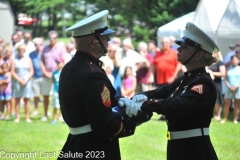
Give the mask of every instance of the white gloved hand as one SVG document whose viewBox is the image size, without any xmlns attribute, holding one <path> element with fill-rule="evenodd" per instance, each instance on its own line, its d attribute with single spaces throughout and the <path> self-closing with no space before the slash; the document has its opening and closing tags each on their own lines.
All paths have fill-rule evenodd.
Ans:
<svg viewBox="0 0 240 160">
<path fill-rule="evenodd" d="M 141 94 L 133 96 L 132 100 L 136 102 L 142 102 L 146 100 L 147 100 L 147 96 L 143 95 L 144 94 Z"/>
<path fill-rule="evenodd" d="M 126 109 L 126 113 L 129 117 L 133 117 L 131 116 L 134 115 L 136 116 L 138 112 L 139 111 L 142 104 L 143 103 L 137 102 L 139 103 L 132 101 L 134 100 L 131 100 L 127 98 L 120 98 L 118 102 L 118 104 L 121 108 L 122 107 L 125 105 Z"/>
</svg>

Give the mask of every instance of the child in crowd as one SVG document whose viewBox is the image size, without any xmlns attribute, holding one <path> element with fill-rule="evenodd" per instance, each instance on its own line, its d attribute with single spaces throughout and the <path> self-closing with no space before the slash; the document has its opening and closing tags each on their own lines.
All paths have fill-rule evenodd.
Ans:
<svg viewBox="0 0 240 160">
<path fill-rule="evenodd" d="M 132 67 L 128 66 L 125 69 L 123 78 L 122 83 L 121 92 L 123 97 L 124 96 L 130 98 L 135 95 L 135 91 L 137 83 L 136 77 L 133 74 Z"/>
<path fill-rule="evenodd" d="M 9 71 L 10 69 L 11 71 L 11 66 L 13 62 L 13 54 L 12 56 L 13 51 L 13 47 L 9 44 L 5 46 L 4 49 L 4 62 L 8 64 Z"/>
<path fill-rule="evenodd" d="M 6 44 L 4 48 L 4 61 L 8 66 L 10 72 L 11 72 L 12 64 L 14 59 L 12 54 L 13 52 L 13 46 L 10 44 Z M 14 98 L 11 98 L 10 103 L 10 107 L 11 111 L 10 109 L 11 115 L 14 119 L 16 116 L 14 104 Z"/>
<path fill-rule="evenodd" d="M 11 77 L 12 79 L 11 72 L 9 70 L 8 65 L 5 63 L 1 65 L 1 70 L 2 72 L 0 78 L 0 112 L 3 114 L 0 116 L 0 120 L 1 119 L 9 120 L 11 111 L 10 103 L 11 97 L 12 99 L 11 84 Z M 4 106 L 8 107 L 7 108 L 7 112 L 5 118 L 4 117 Z"/>
<path fill-rule="evenodd" d="M 53 118 L 52 125 L 58 124 L 57 123 L 57 111 L 58 109 L 60 113 L 59 114 L 59 121 L 62 121 L 63 123 L 63 120 L 60 108 L 59 99 L 58 91 L 59 87 L 59 80 L 61 71 L 64 65 L 64 61 L 63 58 L 57 58 L 56 60 L 57 66 L 57 70 L 53 72 L 52 76 L 52 80 L 54 85 L 53 92 L 53 98 L 52 102 L 53 112 Z"/>
<path fill-rule="evenodd" d="M 226 122 L 228 117 L 229 109 L 232 99 L 234 99 L 234 115 L 233 120 L 234 124 L 237 124 L 238 122 L 238 116 L 240 100 L 240 66 L 238 66 L 239 62 L 239 60 L 236 55 L 233 55 L 231 58 L 231 65 L 229 69 L 227 71 L 225 81 L 227 88 L 227 89 L 224 96 L 225 101 L 224 102 L 224 116 L 222 121 L 221 122 L 221 123 L 225 123 Z"/>
</svg>

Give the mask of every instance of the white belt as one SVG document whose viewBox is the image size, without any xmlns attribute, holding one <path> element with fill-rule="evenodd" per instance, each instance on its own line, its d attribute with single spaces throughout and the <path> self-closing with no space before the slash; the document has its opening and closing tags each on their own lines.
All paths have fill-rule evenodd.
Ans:
<svg viewBox="0 0 240 160">
<path fill-rule="evenodd" d="M 199 129 L 194 129 L 181 131 L 177 131 L 171 132 L 167 131 L 167 134 L 168 140 L 181 139 L 194 137 L 206 135 L 209 135 L 209 128 L 203 128 L 203 130 L 202 132 L 202 128 L 197 128 Z"/>
<path fill-rule="evenodd" d="M 69 127 L 70 133 L 70 134 L 75 135 L 81 134 L 89 132 L 93 131 L 92 130 L 90 124 L 88 124 L 81 127 L 79 127 L 73 128 Z"/>
</svg>

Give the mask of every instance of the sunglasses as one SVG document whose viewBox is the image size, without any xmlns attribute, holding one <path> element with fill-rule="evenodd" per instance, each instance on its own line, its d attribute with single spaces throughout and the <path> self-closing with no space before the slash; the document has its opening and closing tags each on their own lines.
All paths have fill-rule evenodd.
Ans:
<svg viewBox="0 0 240 160">
<path fill-rule="evenodd" d="M 33 44 L 36 46 L 42 46 L 42 44 Z"/>
<path fill-rule="evenodd" d="M 240 53 L 240 51 L 236 51 L 235 53 L 237 54 Z"/>
<path fill-rule="evenodd" d="M 113 41 L 114 44 L 119 44 L 121 43 L 117 41 Z"/>
<path fill-rule="evenodd" d="M 50 40 L 54 40 L 58 38 L 56 37 L 49 37 Z"/>
</svg>

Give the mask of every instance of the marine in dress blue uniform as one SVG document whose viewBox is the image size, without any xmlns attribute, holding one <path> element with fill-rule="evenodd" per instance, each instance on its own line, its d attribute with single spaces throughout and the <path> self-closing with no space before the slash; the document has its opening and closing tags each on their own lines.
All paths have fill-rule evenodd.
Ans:
<svg viewBox="0 0 240 160">
<path fill-rule="evenodd" d="M 108 35 L 115 32 L 107 28 L 107 21 L 108 11 L 105 10 L 81 21 L 66 30 L 72 31 L 72 35 L 75 39 L 76 43 L 76 53 L 72 60 L 63 67 L 60 77 L 59 94 L 60 105 L 63 117 L 70 130 L 67 140 L 60 153 L 58 159 L 72 159 L 76 158 L 83 159 L 94 159 L 119 160 L 121 159 L 118 138 L 133 135 L 135 130 L 136 124 L 121 120 L 122 117 L 117 114 L 119 113 L 111 111 L 113 107 L 117 106 L 117 102 L 120 97 L 115 97 L 116 92 L 106 74 L 102 68 L 102 62 L 98 59 L 107 53 L 107 44 L 110 39 Z"/>
<path fill-rule="evenodd" d="M 178 78 L 172 84 L 163 86 L 155 90 L 142 93 L 134 96 L 133 101 L 145 100 L 137 106 L 135 105 L 131 106 L 128 113 L 129 115 L 136 114 L 136 107 L 143 112 L 154 112 L 166 115 L 166 122 L 168 127 L 167 136 L 168 141 L 167 150 L 167 160 L 216 160 L 218 159 L 210 139 L 209 132 L 210 123 L 213 116 L 213 110 L 217 95 L 215 85 L 209 74 L 205 71 L 205 66 L 208 66 L 217 61 L 212 55 L 213 51 L 218 51 L 217 45 L 200 29 L 192 23 L 187 23 L 185 35 L 179 40 L 174 41 L 180 46 L 178 49 L 178 61 L 185 65 L 188 71 Z"/>
</svg>

